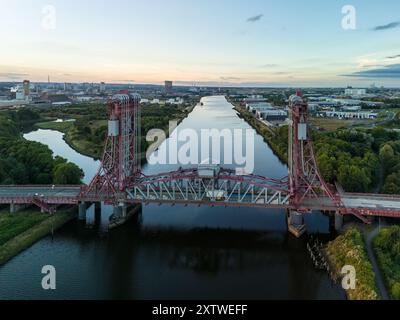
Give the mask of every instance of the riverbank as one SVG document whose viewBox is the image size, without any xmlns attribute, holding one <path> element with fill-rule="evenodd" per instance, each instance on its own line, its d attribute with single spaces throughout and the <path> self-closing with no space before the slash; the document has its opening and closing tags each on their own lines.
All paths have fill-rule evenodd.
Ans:
<svg viewBox="0 0 400 320">
<path fill-rule="evenodd" d="M 100 159 L 103 146 L 99 146 L 92 142 L 83 138 L 78 134 L 73 122 L 62 122 L 50 121 L 48 122 L 39 122 L 35 124 L 36 128 L 48 130 L 53 130 L 61 132 L 64 134 L 63 139 L 68 145 L 70 147 L 77 152 L 85 156 L 92 157 L 95 161 Z"/>
<path fill-rule="evenodd" d="M 28 212 L 18 213 L 12 215 L 8 214 L 3 214 L 0 218 L 0 233 L 2 236 L 2 242 L 0 242 L 0 266 L 4 264 L 18 254 L 28 248 L 41 239 L 54 231 L 58 229 L 77 216 L 69 211 L 59 212 L 51 216 L 47 214 L 41 214 L 40 212 L 32 211 Z M 7 236 L 2 232 L 6 231 Z"/>
<path fill-rule="evenodd" d="M 354 227 L 350 227 L 347 231 L 328 244 L 325 251 L 326 256 L 333 271 L 333 277 L 340 282 L 343 276 L 341 273 L 343 267 L 348 266 L 354 267 L 356 272 L 356 287 L 353 291 L 352 289 L 346 290 L 346 294 L 349 300 L 375 300 L 379 299 L 375 282 L 375 275 L 371 264 L 368 258 L 366 247 L 361 231 Z"/>
<path fill-rule="evenodd" d="M 288 160 L 288 155 L 287 151 L 288 147 L 287 141 L 288 139 L 287 126 L 279 128 L 275 128 L 269 127 L 254 117 L 252 113 L 243 108 L 240 104 L 232 101 L 226 96 L 227 101 L 234 106 L 234 110 L 238 112 L 240 117 L 246 121 L 258 134 L 262 136 L 264 140 L 275 154 L 283 163 L 287 164 Z"/>
</svg>

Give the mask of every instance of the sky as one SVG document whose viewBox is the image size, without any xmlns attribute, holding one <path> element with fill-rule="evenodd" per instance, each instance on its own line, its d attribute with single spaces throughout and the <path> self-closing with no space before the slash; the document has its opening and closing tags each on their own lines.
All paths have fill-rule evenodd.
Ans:
<svg viewBox="0 0 400 320">
<path fill-rule="evenodd" d="M 374 83 L 379 86 L 400 86 L 400 0 L 365 1 L 359 0 L 181 0 L 0 0 L 0 81 L 19 81 L 26 78 L 32 81 L 47 81 L 49 74 L 52 82 L 152 83 L 161 84 L 166 79 L 182 85 L 251 86 L 343 86 L 366 87 Z M 351 5 L 355 11 L 342 11 L 345 5 Z"/>
</svg>

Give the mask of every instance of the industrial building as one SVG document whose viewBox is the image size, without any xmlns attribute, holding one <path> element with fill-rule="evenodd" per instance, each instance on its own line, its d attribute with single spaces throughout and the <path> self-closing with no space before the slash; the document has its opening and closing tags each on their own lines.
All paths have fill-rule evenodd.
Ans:
<svg viewBox="0 0 400 320">
<path fill-rule="evenodd" d="M 272 110 L 257 111 L 256 116 L 258 117 L 257 118 L 268 121 L 284 121 L 287 119 L 288 115 L 288 113 L 287 112 L 283 110 L 274 109 Z"/>
<path fill-rule="evenodd" d="M 270 103 L 264 102 L 252 102 L 250 103 L 246 103 L 246 109 L 251 112 L 255 114 L 257 110 L 258 111 L 271 110 L 275 109 Z"/>
<path fill-rule="evenodd" d="M 106 90 L 106 85 L 103 81 L 102 83 L 101 81 L 99 89 L 100 93 L 104 93 Z"/>
<path fill-rule="evenodd" d="M 172 94 L 173 88 L 173 82 L 171 81 L 165 81 L 165 89 L 166 93 L 170 94 L 171 92 Z"/>
<path fill-rule="evenodd" d="M 349 119 L 376 119 L 378 116 L 378 114 L 374 112 L 367 112 L 369 111 L 361 112 L 356 112 L 336 111 L 327 111 L 321 114 L 323 115 L 330 118 Z"/>
<path fill-rule="evenodd" d="M 269 121 L 283 121 L 287 118 L 288 114 L 286 110 L 277 109 L 269 103 L 265 102 L 254 102 L 250 103 L 246 103 L 246 109 L 254 114 L 257 119 Z"/>
<path fill-rule="evenodd" d="M 345 91 L 345 95 L 352 96 L 362 96 L 367 94 L 367 93 L 366 89 L 361 89 L 347 88 Z"/>
</svg>

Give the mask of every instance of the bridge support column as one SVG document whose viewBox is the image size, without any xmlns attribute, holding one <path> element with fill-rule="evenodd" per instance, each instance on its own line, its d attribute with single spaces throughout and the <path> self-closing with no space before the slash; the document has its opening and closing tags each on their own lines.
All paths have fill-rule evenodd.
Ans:
<svg viewBox="0 0 400 320">
<path fill-rule="evenodd" d="M 139 224 L 141 223 L 141 212 L 142 206 L 141 204 L 131 205 L 125 203 L 122 205 L 114 207 L 114 212 L 113 214 L 110 218 L 109 230 L 113 229 L 122 225 L 127 222 L 127 221 L 133 217 L 136 217 Z"/>
<path fill-rule="evenodd" d="M 81 202 L 83 203 L 79 203 L 79 215 L 78 217 L 79 221 L 85 221 L 86 219 L 86 214 L 87 206 L 85 202 Z"/>
<path fill-rule="evenodd" d="M 85 212 L 86 226 L 89 227 L 91 227 L 95 225 L 95 207 L 97 207 L 93 204 L 86 208 Z"/>
<path fill-rule="evenodd" d="M 109 231 L 110 222 L 110 218 L 112 217 L 115 212 L 115 207 L 111 205 L 108 205 L 103 202 L 101 204 L 101 208 L 100 227 L 100 231 L 105 233 Z"/>
<path fill-rule="evenodd" d="M 288 210 L 288 231 L 296 237 L 299 238 L 306 232 L 306 227 L 305 227 L 303 214 L 297 211 L 293 210 Z"/>
<path fill-rule="evenodd" d="M 12 203 L 11 205 L 10 203 L 10 213 L 13 214 L 14 214 L 27 208 L 27 205 L 21 205 Z"/>
<path fill-rule="evenodd" d="M 339 211 L 336 211 L 335 214 L 335 228 L 336 232 L 340 232 L 342 230 L 343 226 L 344 217 L 343 216 Z"/>
</svg>

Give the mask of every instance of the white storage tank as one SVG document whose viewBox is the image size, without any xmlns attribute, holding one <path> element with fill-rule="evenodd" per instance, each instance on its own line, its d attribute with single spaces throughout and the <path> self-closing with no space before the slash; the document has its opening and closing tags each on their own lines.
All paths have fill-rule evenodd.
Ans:
<svg viewBox="0 0 400 320">
<path fill-rule="evenodd" d="M 119 121 L 117 120 L 109 120 L 108 123 L 108 133 L 109 137 L 115 137 L 119 135 Z"/>
</svg>

